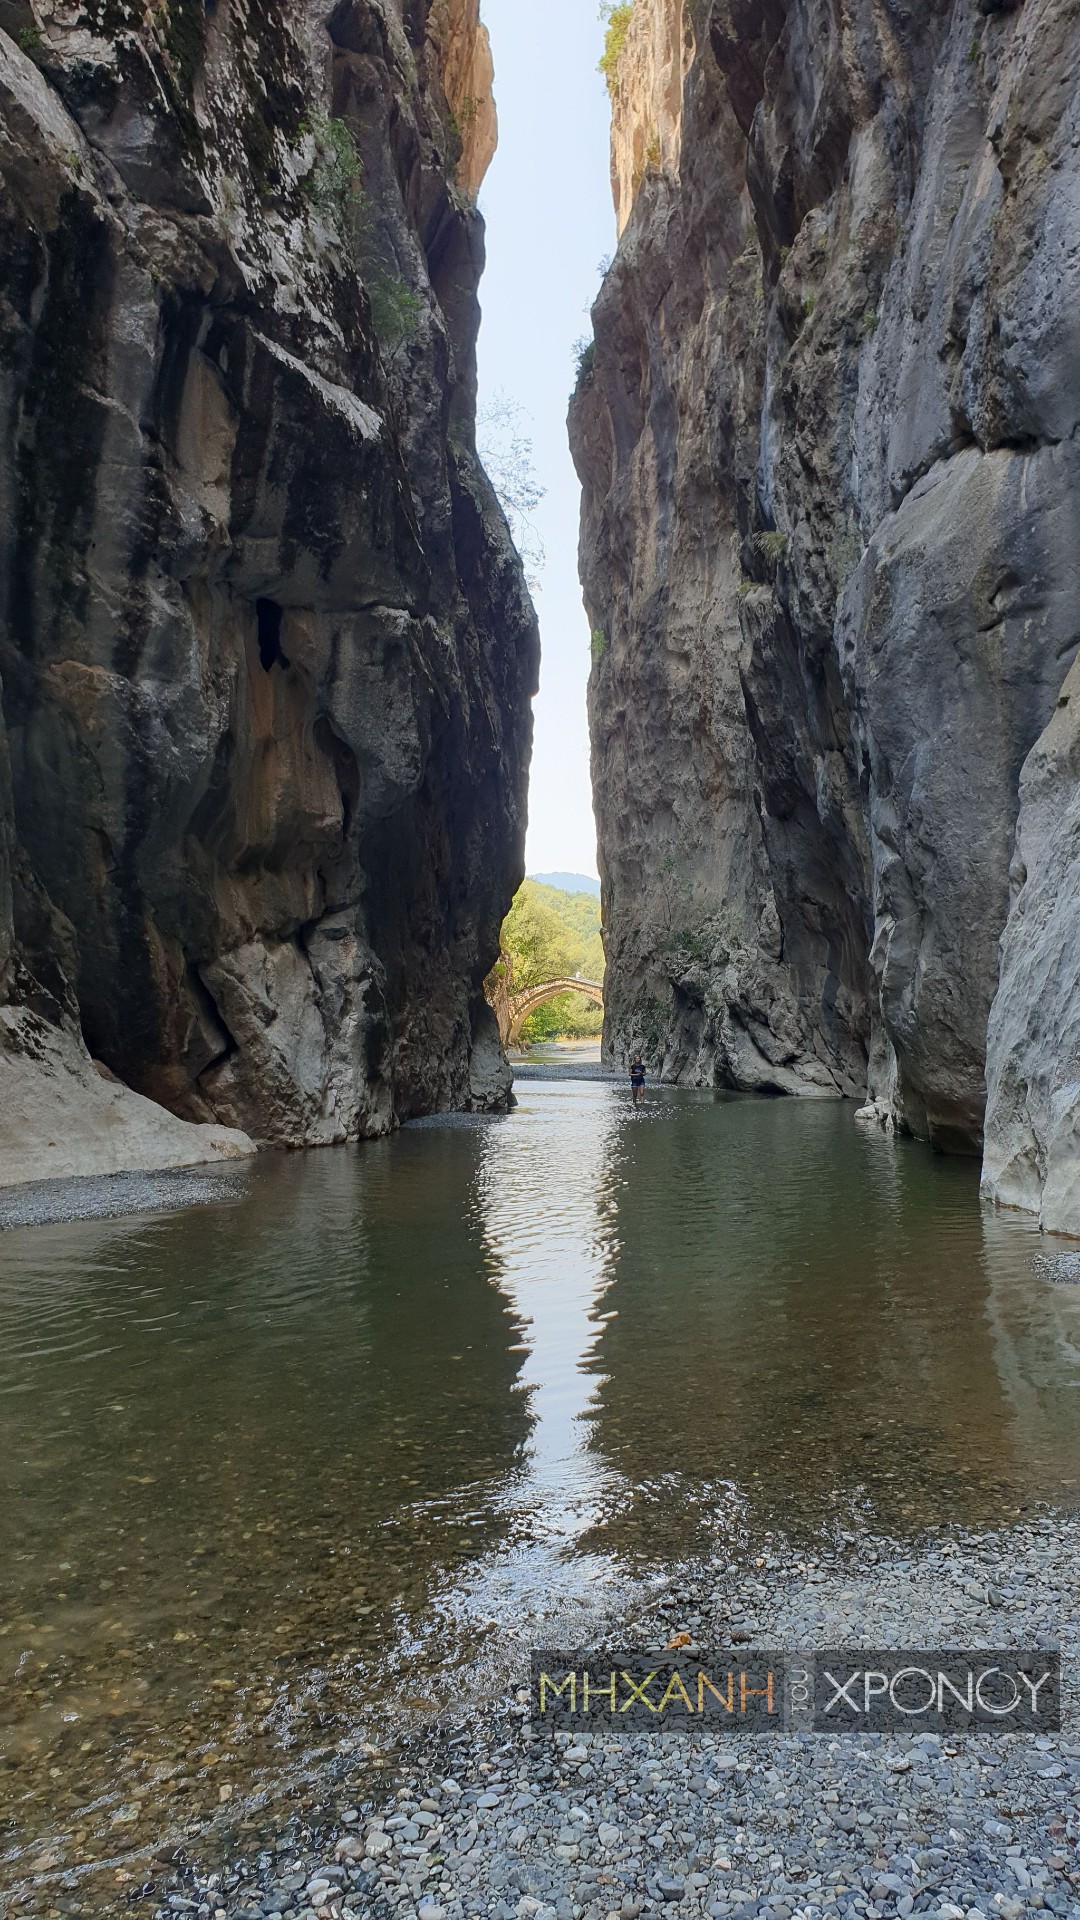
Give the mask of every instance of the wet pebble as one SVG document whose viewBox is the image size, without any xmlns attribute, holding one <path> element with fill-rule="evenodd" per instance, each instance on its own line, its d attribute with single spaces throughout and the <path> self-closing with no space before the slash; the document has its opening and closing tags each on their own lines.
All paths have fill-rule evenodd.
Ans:
<svg viewBox="0 0 1080 1920">
<path fill-rule="evenodd" d="M 1049 1515 L 1000 1533 L 932 1537 L 920 1550 L 848 1538 L 798 1553 L 771 1542 L 764 1569 L 701 1566 L 678 1574 L 646 1617 L 611 1624 L 612 1641 L 662 1645 L 692 1622 L 695 1646 L 731 1644 L 730 1619 L 752 1607 L 757 1641 L 773 1646 L 986 1644 L 988 1594 L 1007 1588 L 1012 1601 L 1004 1643 L 1022 1645 L 1051 1632 L 1065 1655 L 1064 1732 L 1043 1736 L 796 1735 L 741 1739 L 712 1730 L 693 1736 L 639 1729 L 615 1738 L 608 1729 L 553 1736 L 533 1725 L 512 1692 L 494 1717 L 459 1730 L 452 1777 L 416 1759 L 386 1804 L 345 1810 L 318 1858 L 287 1850 L 259 1886 L 210 1896 L 206 1881 L 158 1891 L 155 1912 L 164 1920 L 194 1896 L 196 1911 L 326 1920 L 629 1920 L 660 1913 L 734 1920 L 1012 1920 L 1039 1913 L 1080 1920 L 1080 1736 L 1073 1667 L 1080 1638 L 1080 1524 Z"/>
</svg>

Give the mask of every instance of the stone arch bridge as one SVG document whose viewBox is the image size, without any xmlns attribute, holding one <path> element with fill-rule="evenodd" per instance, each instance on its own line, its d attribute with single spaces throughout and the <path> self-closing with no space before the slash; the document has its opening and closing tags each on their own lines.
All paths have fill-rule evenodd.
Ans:
<svg viewBox="0 0 1080 1920">
<path fill-rule="evenodd" d="M 500 1037 L 504 1047 L 517 1044 L 524 1022 L 538 1007 L 568 992 L 577 993 L 603 1008 L 603 987 L 601 983 L 576 976 L 556 978 L 514 991 L 496 990 L 488 995 L 498 1020 Z"/>
</svg>

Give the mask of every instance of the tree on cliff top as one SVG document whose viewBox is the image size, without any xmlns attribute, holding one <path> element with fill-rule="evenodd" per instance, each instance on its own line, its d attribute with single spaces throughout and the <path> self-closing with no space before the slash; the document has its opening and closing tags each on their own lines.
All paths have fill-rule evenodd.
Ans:
<svg viewBox="0 0 1080 1920">
<path fill-rule="evenodd" d="M 628 35 L 633 13 L 633 0 L 629 0 L 629 4 L 616 4 L 616 0 L 603 0 L 600 10 L 600 17 L 606 24 L 605 48 L 598 69 L 605 77 L 610 95 L 614 97 L 617 81 L 617 69 Z"/>
</svg>

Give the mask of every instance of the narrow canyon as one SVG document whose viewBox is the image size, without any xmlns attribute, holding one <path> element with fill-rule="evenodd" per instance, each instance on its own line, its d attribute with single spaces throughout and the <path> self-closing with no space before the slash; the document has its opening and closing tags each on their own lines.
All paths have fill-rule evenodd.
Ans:
<svg viewBox="0 0 1080 1920">
<path fill-rule="evenodd" d="M 505 1107 L 511 1078 L 483 989 L 523 864 L 538 626 L 504 514 L 476 453 L 476 348 L 485 235 L 475 199 L 496 145 L 492 60 L 478 0 L 167 0 L 0 0 L 0 682 L 0 1135 L 5 1183 L 354 1141 L 439 1109 Z M 583 491 L 581 559 L 593 654 L 589 699 L 606 939 L 606 1058 L 621 1065 L 633 1046 L 671 1084 L 858 1100 L 865 1120 L 983 1160 L 986 1198 L 1080 1233 L 1080 451 L 1080 19 L 1068 0 L 639 0 L 608 10 L 613 191 L 620 233 L 571 400 L 570 434 Z"/>
<path fill-rule="evenodd" d="M 252 1143 L 297 1147 L 358 1139 L 432 1108 L 505 1105 L 511 1081 L 482 989 L 523 864 L 526 788 L 539 635 L 519 562 L 474 444 L 478 287 L 485 246 L 475 197 L 496 143 L 491 56 L 477 1 L 219 0 L 2 0 L 0 7 L 0 981 L 0 1142 L 5 1180 L 189 1163 L 250 1152 Z"/>
<path fill-rule="evenodd" d="M 581 562 L 593 637 L 590 716 L 607 944 L 607 1052 L 616 1061 L 639 1044 L 656 1072 L 680 1084 L 868 1100 L 868 1117 L 952 1151 L 983 1155 L 987 1197 L 1038 1214 L 1047 1229 L 1080 1231 L 1080 508 L 1080 18 L 1069 0 L 639 0 L 612 13 L 608 62 L 620 244 L 596 305 L 571 410 L 572 443 L 584 491 Z"/>
<path fill-rule="evenodd" d="M 41 1920 L 1080 1920 L 1080 0 L 0 0 L 0 1913 Z"/>
</svg>

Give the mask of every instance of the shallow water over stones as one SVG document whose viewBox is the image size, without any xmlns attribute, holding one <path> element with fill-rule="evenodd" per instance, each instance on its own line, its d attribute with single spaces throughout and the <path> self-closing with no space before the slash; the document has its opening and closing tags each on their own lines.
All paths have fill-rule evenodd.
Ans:
<svg viewBox="0 0 1080 1920">
<path fill-rule="evenodd" d="M 322 1769 L 360 1780 L 399 1733 L 503 1680 L 528 1644 L 578 1629 L 656 1575 L 705 1552 L 737 1561 L 768 1531 L 799 1540 L 862 1527 L 903 1539 L 936 1525 L 996 1525 L 1039 1500 L 1075 1505 L 1080 1439 L 1080 1294 L 1036 1279 L 1037 1233 L 979 1210 L 976 1170 L 854 1126 L 851 1107 L 655 1091 L 637 1115 L 621 1085 L 522 1081 L 516 1114 L 479 1125 L 423 1126 L 365 1149 L 262 1160 L 223 1202 L 171 1215 L 8 1232 L 0 1243 L 0 1760 L 3 1777 L 0 1884 L 101 1862 L 122 1873 L 214 1821 L 239 1837 L 266 1830 Z"/>
</svg>

